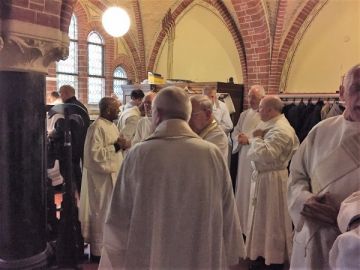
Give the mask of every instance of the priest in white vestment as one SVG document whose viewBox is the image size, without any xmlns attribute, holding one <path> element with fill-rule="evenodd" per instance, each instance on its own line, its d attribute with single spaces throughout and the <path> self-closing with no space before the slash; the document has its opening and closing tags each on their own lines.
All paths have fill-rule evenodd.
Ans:
<svg viewBox="0 0 360 270">
<path fill-rule="evenodd" d="M 139 121 L 141 117 L 141 113 L 138 107 L 141 105 L 144 95 L 143 91 L 138 89 L 131 92 L 131 100 L 124 106 L 123 110 L 120 115 L 117 125 L 121 135 L 127 140 L 127 148 L 131 147 L 131 142 L 135 134 L 136 128 Z"/>
<path fill-rule="evenodd" d="M 248 97 L 250 108 L 241 113 L 237 124 L 232 133 L 233 148 L 232 153 L 234 154 L 239 152 L 238 161 L 236 182 L 235 195 L 235 199 L 239 215 L 241 225 L 243 233 L 246 235 L 249 228 L 247 228 L 250 199 L 250 189 L 251 183 L 252 168 L 250 159 L 247 155 L 250 146 L 249 139 L 252 138 L 252 133 L 261 120 L 258 111 L 260 100 L 265 96 L 265 91 L 263 87 L 259 85 L 252 85 L 248 93 Z"/>
<path fill-rule="evenodd" d="M 282 113 L 283 104 L 277 96 L 266 96 L 260 101 L 259 110 L 260 117 L 262 121 L 253 133 L 253 138 L 249 138 L 250 146 L 248 152 L 248 156 L 251 161 L 254 170 L 252 174 L 251 181 L 255 181 L 254 188 L 250 194 L 251 205 L 249 211 L 249 231 L 246 240 L 246 246 L 247 256 L 253 261 L 260 257 L 264 258 L 265 265 L 282 264 L 289 261 L 291 249 L 292 238 L 292 226 L 286 203 L 288 172 L 287 167 L 291 158 L 300 144 L 294 130 Z"/>
<path fill-rule="evenodd" d="M 221 128 L 222 128 L 226 135 L 228 135 L 233 128 L 233 124 L 230 115 L 229 111 L 225 103 L 221 101 L 219 101 L 216 94 L 217 92 L 216 88 L 210 88 L 207 87 L 203 90 L 203 94 L 209 97 L 213 105 L 213 114 L 215 119 L 218 123 Z"/>
<path fill-rule="evenodd" d="M 119 109 L 117 99 L 106 97 L 99 102 L 100 116 L 90 126 L 87 132 L 84 149 L 84 161 L 82 183 L 82 189 L 80 199 L 79 219 L 81 223 L 82 234 L 85 241 L 90 244 L 90 249 L 91 255 L 95 258 L 101 255 L 103 232 L 103 226 L 108 204 L 122 161 L 121 145 L 125 143 L 124 139 L 119 138 L 119 132 L 113 121 L 118 117 Z"/>
<path fill-rule="evenodd" d="M 191 130 L 187 122 L 190 118 L 191 104 L 185 92 L 178 87 L 166 87 L 158 93 L 153 104 L 153 123 L 156 129 L 150 137 L 131 148 L 123 163 L 112 197 L 105 225 L 103 250 L 99 269 L 225 269 L 230 265 L 238 264 L 239 257 L 244 257 L 244 247 L 229 174 L 224 160 L 217 146 L 203 140 Z"/>
<path fill-rule="evenodd" d="M 315 126 L 302 143 L 291 164 L 288 192 L 288 199 L 289 209 L 295 228 L 294 243 L 290 269 L 329 269 L 329 252 L 336 238 L 340 233 L 336 225 L 336 215 L 341 202 L 353 192 L 360 190 L 360 86 L 360 65 L 356 65 L 345 76 L 344 83 L 340 88 L 340 97 L 345 100 L 345 110 L 343 115 L 332 117 L 322 121 Z"/>
<path fill-rule="evenodd" d="M 189 124 L 193 131 L 201 137 L 201 138 L 214 144 L 218 147 L 226 161 L 228 157 L 228 139 L 225 133 L 214 118 L 212 108 L 212 103 L 210 99 L 205 95 L 194 95 L 190 98 L 192 106 L 192 110 L 191 117 L 189 121 Z"/>
<path fill-rule="evenodd" d="M 342 270 L 349 270 L 358 269 L 360 266 L 360 190 L 355 192 L 344 200 L 341 204 L 340 210 L 337 219 L 338 226 L 341 232 L 341 233 L 336 239 L 330 251 L 329 256 L 329 260 L 330 268 L 333 270 L 341 269 Z"/>
<path fill-rule="evenodd" d="M 144 108 L 145 116 L 140 119 L 137 125 L 134 137 L 133 138 L 131 144 L 134 145 L 142 141 L 148 137 L 149 136 L 150 136 L 154 129 L 151 122 L 152 108 L 152 102 L 154 99 L 156 95 L 156 93 L 152 91 L 149 91 L 145 96 L 142 104 Z"/>
</svg>

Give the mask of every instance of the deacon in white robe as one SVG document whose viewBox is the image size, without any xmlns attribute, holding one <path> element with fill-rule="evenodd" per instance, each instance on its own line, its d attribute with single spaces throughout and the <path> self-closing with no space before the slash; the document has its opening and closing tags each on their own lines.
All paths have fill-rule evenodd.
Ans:
<svg viewBox="0 0 360 270">
<path fill-rule="evenodd" d="M 221 101 L 218 100 L 217 95 L 216 96 L 217 90 L 214 88 L 207 88 L 207 87 L 203 90 L 203 94 L 209 97 L 213 105 L 213 114 L 215 119 L 218 123 L 221 128 L 222 128 L 226 135 L 228 135 L 233 128 L 233 124 L 230 115 L 229 111 L 225 103 Z"/>
<path fill-rule="evenodd" d="M 360 135 L 360 83 L 360 65 L 356 65 L 348 72 L 340 89 L 340 97 L 345 100 L 345 110 L 343 115 L 329 118 L 318 123 L 310 132 L 295 155 L 291 163 L 288 196 L 289 209 L 295 228 L 294 243 L 290 268 L 295 269 L 329 269 L 329 252 L 339 232 L 336 223 L 337 210 L 344 199 L 354 192 L 360 190 Z"/>
<path fill-rule="evenodd" d="M 150 91 L 145 96 L 142 104 L 144 108 L 145 116 L 140 119 L 137 125 L 136 131 L 131 143 L 134 145 L 150 136 L 154 129 L 151 122 L 152 108 L 152 103 L 157 93 Z"/>
<path fill-rule="evenodd" d="M 250 189 L 251 183 L 252 168 L 250 159 L 247 155 L 250 146 L 249 143 L 249 139 L 252 138 L 252 133 L 261 120 L 258 112 L 258 108 L 260 101 L 265 95 L 265 91 L 263 87 L 259 85 L 252 85 L 248 93 L 248 97 L 250 108 L 241 113 L 238 122 L 231 135 L 233 144 L 233 154 L 239 152 L 238 161 L 236 182 L 235 195 L 235 199 L 239 215 L 241 225 L 243 233 L 246 235 L 249 228 L 247 228 L 249 207 L 250 203 Z"/>
<path fill-rule="evenodd" d="M 118 123 L 117 125 L 120 132 L 124 137 L 126 140 L 130 141 L 133 139 L 136 129 L 138 123 L 141 117 L 141 114 L 139 109 L 137 105 L 127 109 L 122 112 L 119 118 Z"/>
<path fill-rule="evenodd" d="M 131 143 L 132 145 L 133 146 L 138 143 L 150 136 L 153 131 L 153 127 L 151 121 L 151 117 L 149 117 L 145 116 L 140 119 L 137 125 L 136 131 Z"/>
<path fill-rule="evenodd" d="M 114 190 L 105 224 L 104 247 L 99 269 L 225 269 L 227 266 L 237 264 L 240 257 L 244 256 L 244 249 L 239 222 L 233 195 L 230 178 L 225 162 L 218 148 L 212 144 L 201 139 L 192 131 L 186 121 L 190 118 L 191 105 L 187 96 L 182 89 L 175 87 L 168 87 L 160 90 L 153 104 L 153 122 L 156 129 L 150 137 L 134 146 L 129 152 L 124 161 Z"/>
<path fill-rule="evenodd" d="M 203 139 L 208 141 L 214 144 L 218 147 L 226 161 L 228 157 L 228 139 L 225 133 L 214 118 L 212 108 L 212 102 L 207 96 L 203 95 L 194 95 L 190 98 L 192 105 L 192 112 L 191 117 L 189 121 L 190 126 L 193 130 L 196 133 Z"/>
<path fill-rule="evenodd" d="M 360 191 L 357 191 L 345 199 L 341 204 L 340 210 L 337 219 L 338 226 L 341 232 L 341 233 L 336 239 L 330 251 L 329 256 L 329 260 L 330 268 L 334 270 L 340 269 L 343 270 L 349 270 L 358 269 L 360 266 L 360 196 Z"/>
<path fill-rule="evenodd" d="M 100 116 L 92 123 L 88 129 L 84 149 L 84 161 L 82 183 L 82 189 L 80 199 L 79 219 L 81 223 L 82 234 L 86 243 L 90 243 L 90 251 L 93 256 L 100 256 L 101 254 L 103 235 L 103 226 L 108 204 L 122 161 L 121 144 L 124 140 L 119 139 L 119 131 L 112 121 L 116 119 L 119 111 L 117 101 L 113 98 L 108 97 L 101 99 L 99 104 L 100 110 Z"/>
<path fill-rule="evenodd" d="M 246 247 L 247 255 L 251 260 L 255 260 L 260 256 L 264 258 L 266 265 L 275 264 L 282 264 L 287 261 L 289 261 L 291 249 L 292 224 L 287 210 L 286 197 L 288 173 L 287 166 L 296 149 L 298 148 L 299 142 L 294 130 L 281 112 L 283 105 L 280 99 L 275 96 L 266 96 L 260 101 L 259 112 L 262 121 L 253 133 L 253 138 L 250 139 L 250 147 L 248 151 L 248 156 L 251 160 L 254 171 L 253 170 L 251 181 L 255 181 L 254 188 L 250 196 L 251 203 L 249 213 L 249 230 L 246 241 Z"/>
</svg>

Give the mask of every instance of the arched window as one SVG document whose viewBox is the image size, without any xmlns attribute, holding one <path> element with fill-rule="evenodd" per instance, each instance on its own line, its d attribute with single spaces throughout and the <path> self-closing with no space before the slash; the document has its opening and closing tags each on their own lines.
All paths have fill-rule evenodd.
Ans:
<svg viewBox="0 0 360 270">
<path fill-rule="evenodd" d="M 120 66 L 119 66 L 115 68 L 113 75 L 113 91 L 116 95 L 116 96 L 122 100 L 123 95 L 123 91 L 121 85 L 128 84 L 127 75 L 124 69 Z"/>
<path fill-rule="evenodd" d="M 105 93 L 105 89 L 104 66 L 104 43 L 102 37 L 96 32 L 91 32 L 88 37 L 87 42 L 88 40 L 88 104 L 97 104 L 104 95 Z"/>
<path fill-rule="evenodd" d="M 70 24 L 69 29 L 69 37 L 70 41 L 69 50 L 69 55 L 67 59 L 57 62 L 56 66 L 57 88 L 58 90 L 61 86 L 66 84 L 74 87 L 76 91 L 76 96 L 78 95 L 77 90 L 78 92 L 78 37 L 77 20 L 75 16 L 76 15 L 72 15 Z"/>
</svg>

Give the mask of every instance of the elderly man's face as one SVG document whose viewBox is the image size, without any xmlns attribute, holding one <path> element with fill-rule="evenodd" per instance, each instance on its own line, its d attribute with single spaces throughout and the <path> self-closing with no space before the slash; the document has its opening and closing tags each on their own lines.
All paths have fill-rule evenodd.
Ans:
<svg viewBox="0 0 360 270">
<path fill-rule="evenodd" d="M 213 90 L 211 91 L 206 94 L 209 98 L 213 104 L 214 104 L 217 98 L 216 95 L 216 90 Z"/>
<path fill-rule="evenodd" d="M 357 122 L 360 122 L 360 93 L 359 89 L 356 89 L 356 87 L 353 87 L 351 88 L 345 92 L 345 97 L 346 109 L 349 120 Z"/>
<path fill-rule="evenodd" d="M 264 101 L 265 100 L 261 100 L 259 106 L 258 110 L 261 120 L 265 122 L 269 120 L 269 112 L 270 112 L 268 107 Z"/>
<path fill-rule="evenodd" d="M 192 104 L 192 110 L 191 117 L 189 121 L 189 124 L 193 131 L 198 134 L 207 126 L 209 118 L 208 114 L 205 110 L 201 109 L 200 105 L 196 102 L 193 101 Z"/>
<path fill-rule="evenodd" d="M 255 110 L 258 109 L 260 101 L 261 101 L 262 97 L 259 93 L 256 88 L 252 88 L 249 90 L 248 97 L 249 103 L 251 108 Z"/>
</svg>

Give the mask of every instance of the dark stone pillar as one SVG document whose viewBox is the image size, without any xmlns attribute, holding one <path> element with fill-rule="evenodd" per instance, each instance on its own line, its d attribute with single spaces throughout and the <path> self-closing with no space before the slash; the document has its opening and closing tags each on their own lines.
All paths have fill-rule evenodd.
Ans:
<svg viewBox="0 0 360 270">
<path fill-rule="evenodd" d="M 45 75 L 33 72 L 20 72 L 0 71 L 0 269 L 32 269 L 45 268 L 48 253 L 50 249 L 46 240 L 46 188 L 44 159 L 45 161 L 45 109 L 44 104 L 45 82 Z"/>
</svg>

